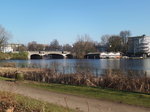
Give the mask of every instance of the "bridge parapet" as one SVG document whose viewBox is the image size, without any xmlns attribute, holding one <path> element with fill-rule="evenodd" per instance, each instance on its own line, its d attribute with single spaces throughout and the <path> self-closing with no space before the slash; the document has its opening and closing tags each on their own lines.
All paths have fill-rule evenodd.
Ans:
<svg viewBox="0 0 150 112">
<path fill-rule="evenodd" d="M 48 55 L 62 55 L 65 59 L 67 55 L 71 55 L 71 53 L 67 51 L 28 51 L 28 59 L 31 59 L 31 56 L 34 55 L 38 55 L 42 57 Z"/>
</svg>

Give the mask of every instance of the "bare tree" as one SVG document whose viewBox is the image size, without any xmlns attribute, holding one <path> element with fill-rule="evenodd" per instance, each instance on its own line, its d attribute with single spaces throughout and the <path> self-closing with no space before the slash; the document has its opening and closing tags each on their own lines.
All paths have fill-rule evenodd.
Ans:
<svg viewBox="0 0 150 112">
<path fill-rule="evenodd" d="M 73 51 L 76 55 L 77 58 L 83 58 L 87 53 L 91 52 L 95 52 L 96 51 L 95 44 L 88 35 L 86 35 L 78 37 L 78 39 L 73 45 Z"/>
<path fill-rule="evenodd" d="M 120 32 L 120 36 L 122 39 L 122 51 L 125 55 L 127 53 L 128 47 L 127 43 L 128 41 L 128 37 L 131 36 L 131 32 L 128 30 L 124 30 L 126 31 L 122 31 Z"/>
<path fill-rule="evenodd" d="M 108 51 L 119 52 L 117 51 L 122 51 L 122 46 L 121 41 L 122 43 L 121 37 L 117 35 L 113 35 L 109 38 L 109 42 L 107 50 L 108 48 Z"/>
<path fill-rule="evenodd" d="M 35 41 L 31 41 L 33 42 L 29 42 L 28 45 L 28 50 L 31 51 L 41 51 L 45 50 L 45 45 L 41 44 L 39 44 Z"/>
<path fill-rule="evenodd" d="M 27 47 L 23 44 L 19 46 L 18 46 L 16 50 L 17 51 L 21 52 L 26 51 L 27 51 Z"/>
<path fill-rule="evenodd" d="M 28 50 L 31 51 L 37 51 L 37 42 L 35 41 L 31 41 L 33 42 L 29 42 L 28 45 Z"/>
<path fill-rule="evenodd" d="M 0 47 L 1 47 L 8 42 L 9 38 L 11 37 L 10 33 L 8 33 L 5 29 L 5 28 L 0 25 Z"/>
<path fill-rule="evenodd" d="M 64 46 L 63 44 L 63 50 L 66 51 L 72 51 L 73 47 L 69 44 L 65 44 Z"/>
<path fill-rule="evenodd" d="M 57 39 L 54 39 L 50 44 L 49 49 L 53 51 L 57 51 L 62 50 L 62 47 L 59 43 Z"/>
<path fill-rule="evenodd" d="M 109 39 L 111 36 L 109 35 L 103 35 L 101 38 L 101 43 L 102 45 L 106 45 L 108 43 Z"/>
<path fill-rule="evenodd" d="M 122 31 L 121 30 L 120 35 L 123 41 L 123 44 L 126 44 L 128 40 L 128 37 L 131 36 L 131 32 L 128 30 L 124 30 L 126 31 Z"/>
<path fill-rule="evenodd" d="M 40 51 L 45 51 L 45 45 L 43 44 L 37 44 L 37 50 Z"/>
</svg>

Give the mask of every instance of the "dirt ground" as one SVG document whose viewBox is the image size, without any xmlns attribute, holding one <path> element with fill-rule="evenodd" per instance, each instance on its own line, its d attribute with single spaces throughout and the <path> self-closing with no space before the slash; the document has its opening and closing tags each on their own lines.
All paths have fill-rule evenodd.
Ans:
<svg viewBox="0 0 150 112">
<path fill-rule="evenodd" d="M 57 93 L 55 92 L 51 92 L 46 90 L 35 88 L 23 86 L 23 85 L 12 82 L 4 81 L 0 81 L 0 90 L 3 91 L 8 91 L 13 93 L 17 93 L 22 95 L 31 97 L 39 100 L 46 101 L 50 103 L 51 103 L 64 106 L 64 107 L 68 107 L 72 109 L 81 110 L 84 112 L 150 112 L 150 108 L 146 108 L 134 106 L 118 103 L 111 102 L 107 101 L 103 101 L 89 98 L 85 98 L 83 97 L 66 94 Z"/>
</svg>

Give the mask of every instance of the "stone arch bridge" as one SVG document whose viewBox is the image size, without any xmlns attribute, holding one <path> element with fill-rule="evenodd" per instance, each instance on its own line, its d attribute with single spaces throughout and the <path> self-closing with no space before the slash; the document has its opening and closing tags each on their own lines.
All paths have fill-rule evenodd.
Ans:
<svg viewBox="0 0 150 112">
<path fill-rule="evenodd" d="M 66 51 L 28 51 L 28 59 L 69 59 L 73 58 L 73 56 L 70 52 Z"/>
</svg>

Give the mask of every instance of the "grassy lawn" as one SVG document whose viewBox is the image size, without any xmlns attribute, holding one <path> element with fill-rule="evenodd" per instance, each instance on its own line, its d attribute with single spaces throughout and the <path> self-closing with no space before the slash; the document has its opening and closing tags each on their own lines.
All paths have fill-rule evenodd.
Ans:
<svg viewBox="0 0 150 112">
<path fill-rule="evenodd" d="M 69 94 L 81 96 L 92 98 L 100 99 L 105 100 L 117 102 L 122 103 L 134 105 L 146 107 L 150 107 L 150 94 L 139 93 L 131 92 L 119 91 L 110 89 L 106 89 L 95 87 L 79 86 L 68 85 L 58 84 L 52 84 L 42 83 L 30 81 L 24 81 L 23 84 L 27 86 L 38 88 L 44 89 L 47 90 L 56 92 Z M 8 80 L 8 78 L 0 78 L 2 80 Z"/>
<path fill-rule="evenodd" d="M 75 112 L 75 111 L 59 106 L 52 104 L 44 102 L 37 100 L 27 97 L 20 95 L 10 93 L 6 92 L 1 92 L 0 90 L 0 112 L 3 112 L 11 108 L 11 107 L 13 108 L 15 112 Z"/>
<path fill-rule="evenodd" d="M 5 80 L 5 81 L 9 80 L 10 81 L 15 81 L 15 79 L 3 77 L 0 76 L 0 80 Z"/>
<path fill-rule="evenodd" d="M 83 96 L 86 97 L 99 99 L 112 101 L 122 103 L 134 105 L 148 107 L 150 107 L 150 95 L 146 94 L 138 93 L 128 92 L 120 91 L 109 89 L 97 88 L 93 87 L 77 86 L 68 85 L 58 84 L 50 84 L 44 83 L 32 82 L 26 81 L 28 82 L 24 83 L 25 85 L 33 87 L 45 89 L 51 91 L 57 92 L 70 94 L 75 95 Z"/>
</svg>

